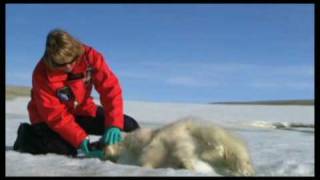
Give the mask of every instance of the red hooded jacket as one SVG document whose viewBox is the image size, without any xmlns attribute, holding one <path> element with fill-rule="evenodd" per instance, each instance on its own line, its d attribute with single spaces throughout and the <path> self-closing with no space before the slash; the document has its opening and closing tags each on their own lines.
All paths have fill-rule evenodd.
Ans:
<svg viewBox="0 0 320 180">
<path fill-rule="evenodd" d="M 54 131 L 58 133 L 61 137 L 71 144 L 76 148 L 79 148 L 83 140 L 87 137 L 87 133 L 75 122 L 75 116 L 78 115 L 95 117 L 97 108 L 91 96 L 92 87 L 94 86 L 100 96 L 100 101 L 104 108 L 105 112 L 105 127 L 114 126 L 123 129 L 124 120 L 123 119 L 123 100 L 121 87 L 116 76 L 107 64 L 101 53 L 100 53 L 91 47 L 84 45 L 85 51 L 76 63 L 72 71 L 73 74 L 83 75 L 82 76 L 71 81 L 67 73 L 56 71 L 51 71 L 42 60 L 40 60 L 33 72 L 32 81 L 32 87 L 31 100 L 28 105 L 29 118 L 32 124 L 44 122 Z M 72 95 L 68 99 L 64 99 L 59 92 L 63 92 L 66 88 L 70 90 Z"/>
</svg>

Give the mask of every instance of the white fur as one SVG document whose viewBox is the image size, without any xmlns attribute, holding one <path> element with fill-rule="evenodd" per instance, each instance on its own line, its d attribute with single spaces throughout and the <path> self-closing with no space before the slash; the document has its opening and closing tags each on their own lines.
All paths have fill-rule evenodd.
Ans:
<svg viewBox="0 0 320 180">
<path fill-rule="evenodd" d="M 203 161 L 199 159 L 194 159 L 193 162 L 194 170 L 198 172 L 205 173 L 211 173 L 215 172 L 213 168 L 208 163 Z"/>
<path fill-rule="evenodd" d="M 186 117 L 156 130 L 142 128 L 130 133 L 124 135 L 124 141 L 117 144 L 105 147 L 106 158 L 119 163 L 134 164 L 151 168 L 184 168 L 200 172 L 218 172 L 233 175 L 254 175 L 254 169 L 246 145 L 243 141 L 224 129 L 212 123 L 202 121 L 198 118 L 192 117 Z"/>
</svg>

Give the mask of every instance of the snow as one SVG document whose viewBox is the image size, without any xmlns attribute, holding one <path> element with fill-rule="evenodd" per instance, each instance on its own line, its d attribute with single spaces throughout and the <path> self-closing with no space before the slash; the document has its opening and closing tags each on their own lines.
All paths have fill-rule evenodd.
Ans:
<svg viewBox="0 0 320 180">
<path fill-rule="evenodd" d="M 209 121 L 212 121 L 226 128 L 242 137 L 247 143 L 256 170 L 257 176 L 314 176 L 315 171 L 314 166 L 314 106 L 275 106 L 253 105 L 220 105 L 198 104 L 166 103 L 125 101 L 125 113 L 133 117 L 138 120 L 142 127 L 150 127 L 155 128 L 160 127 L 181 118 L 189 115 L 196 116 Z M 6 102 L 5 140 L 6 148 L 5 160 L 6 166 L 6 176 L 221 176 L 217 173 L 209 174 L 198 173 L 187 170 L 178 170 L 170 168 L 156 169 L 151 169 L 130 165 L 118 164 L 108 161 L 101 161 L 97 159 L 77 159 L 55 154 L 39 155 L 34 155 L 12 151 L 12 147 L 16 137 L 16 132 L 18 125 L 22 122 L 28 122 L 27 105 L 29 98 L 24 98 L 20 97 Z M 96 136 L 91 136 L 93 140 L 99 138 Z M 301 127 L 296 127 L 298 123 Z"/>
</svg>

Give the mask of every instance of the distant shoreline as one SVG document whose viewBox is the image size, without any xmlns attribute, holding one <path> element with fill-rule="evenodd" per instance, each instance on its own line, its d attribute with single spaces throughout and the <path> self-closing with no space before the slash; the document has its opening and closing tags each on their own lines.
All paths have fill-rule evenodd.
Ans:
<svg viewBox="0 0 320 180">
<path fill-rule="evenodd" d="M 260 101 L 247 101 L 229 102 L 213 102 L 208 104 L 216 104 L 233 105 L 298 105 L 309 106 L 313 106 L 314 104 L 314 100 L 304 99 L 298 100 L 278 100 Z"/>
<path fill-rule="evenodd" d="M 5 99 L 7 100 L 11 100 L 17 97 L 30 97 L 31 92 L 31 88 L 29 87 L 23 86 L 7 85 L 6 86 L 5 95 Z"/>
<path fill-rule="evenodd" d="M 314 100 L 308 99 L 300 99 L 296 100 L 277 100 L 257 101 L 240 101 L 220 102 L 211 102 L 208 104 L 213 104 L 232 105 L 296 105 L 313 106 L 314 104 Z M 31 88 L 26 86 L 6 85 L 6 93 L 5 91 L 6 100 L 11 100 L 17 97 L 30 97 Z"/>
</svg>

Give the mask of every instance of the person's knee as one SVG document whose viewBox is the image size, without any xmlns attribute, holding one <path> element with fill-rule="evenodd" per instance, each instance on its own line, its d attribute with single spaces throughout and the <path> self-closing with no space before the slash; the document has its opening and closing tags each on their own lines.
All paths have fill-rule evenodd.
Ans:
<svg viewBox="0 0 320 180">
<path fill-rule="evenodd" d="M 133 118 L 127 115 L 124 115 L 124 131 L 126 132 L 130 132 L 135 130 L 139 128 L 140 128 L 140 126 L 137 121 Z"/>
</svg>

